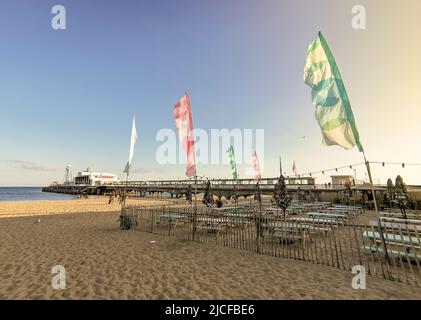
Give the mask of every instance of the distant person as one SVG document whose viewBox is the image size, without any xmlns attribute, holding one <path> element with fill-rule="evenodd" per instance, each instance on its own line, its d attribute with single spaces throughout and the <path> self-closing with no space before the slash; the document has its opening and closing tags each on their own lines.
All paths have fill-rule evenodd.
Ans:
<svg viewBox="0 0 421 320">
<path fill-rule="evenodd" d="M 192 189 L 190 184 L 189 184 L 186 194 L 186 199 L 189 204 L 192 204 Z"/>
<path fill-rule="evenodd" d="M 114 201 L 114 195 L 112 194 L 110 194 L 109 200 L 108 204 L 112 204 Z"/>
<path fill-rule="evenodd" d="M 125 201 L 126 196 L 123 194 L 120 196 L 119 203 L 121 206 Z"/>
</svg>

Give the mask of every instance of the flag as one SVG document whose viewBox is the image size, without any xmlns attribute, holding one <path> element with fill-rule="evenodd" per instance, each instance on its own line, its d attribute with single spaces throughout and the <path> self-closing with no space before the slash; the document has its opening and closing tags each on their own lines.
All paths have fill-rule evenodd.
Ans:
<svg viewBox="0 0 421 320">
<path fill-rule="evenodd" d="M 297 175 L 297 169 L 295 160 L 294 159 L 292 170 L 295 175 L 296 177 Z"/>
<path fill-rule="evenodd" d="M 195 150 L 194 143 L 195 145 L 193 128 L 192 115 L 188 93 L 186 93 L 176 104 L 173 109 L 173 114 L 180 139 L 182 143 L 187 156 L 186 174 L 189 178 L 196 175 Z"/>
<path fill-rule="evenodd" d="M 125 167 L 124 172 L 128 175 L 130 170 L 134 155 L 134 149 L 138 138 L 136 129 L 135 120 L 135 116 L 133 116 L 132 127 L 131 136 L 131 140 L 129 154 L 129 159 Z"/>
<path fill-rule="evenodd" d="M 254 151 L 252 155 L 252 163 L 254 171 L 255 180 L 258 181 L 261 179 L 260 167 L 259 162 L 256 151 Z"/>
<path fill-rule="evenodd" d="M 304 72 L 304 80 L 306 84 L 312 88 L 312 100 L 315 107 L 315 116 L 321 129 L 323 136 L 323 144 L 328 145 L 338 145 L 346 149 L 352 149 L 356 144 L 360 152 L 364 152 L 360 141 L 358 132 L 348 96 L 340 73 L 334 58 L 323 35 L 319 32 L 317 39 L 309 46 L 307 53 L 307 59 Z"/>
<path fill-rule="evenodd" d="M 230 146 L 228 150 L 227 151 L 230 164 L 232 171 L 233 178 L 235 181 L 238 177 L 237 172 L 236 162 L 235 159 L 235 155 L 233 146 Z"/>
</svg>

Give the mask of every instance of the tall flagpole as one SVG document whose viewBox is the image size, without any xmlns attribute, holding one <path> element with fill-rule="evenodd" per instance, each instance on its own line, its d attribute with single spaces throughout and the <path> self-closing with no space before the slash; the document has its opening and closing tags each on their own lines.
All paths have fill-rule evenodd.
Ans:
<svg viewBox="0 0 421 320">
<path fill-rule="evenodd" d="M 371 170 L 370 165 L 366 158 L 365 152 L 363 149 L 362 154 L 363 152 L 364 161 L 366 165 L 367 171 L 369 178 L 369 180 L 373 197 L 374 204 L 374 208 L 377 215 L 378 213 L 378 209 L 377 202 L 376 198 L 375 193 L 372 176 L 371 174 Z"/>
<path fill-rule="evenodd" d="M 390 273 L 389 269 L 390 261 L 387 249 L 387 246 L 384 238 L 383 229 L 380 216 L 378 209 L 376 195 L 374 187 L 373 182 L 370 165 L 366 158 L 365 151 L 363 150 L 362 152 L 366 166 L 372 193 L 375 211 L 378 218 L 378 226 L 379 226 L 382 243 L 384 247 L 385 251 L 385 256 L 388 262 L 387 269 L 388 267 L 388 272 Z"/>
<path fill-rule="evenodd" d="M 124 204 L 123 202 L 124 207 L 126 206 L 127 192 L 128 182 L 129 174 L 129 170 L 126 174 L 126 180 L 124 194 Z"/>
<path fill-rule="evenodd" d="M 194 178 L 195 182 L 195 195 L 194 214 L 193 223 L 192 240 L 196 239 L 195 238 L 196 229 L 197 219 L 197 167 L 196 162 L 195 147 L 194 149 L 194 166 L 195 174 Z M 189 94 L 187 90 L 186 89 L 186 93 L 185 93 L 188 98 L 188 103 L 190 107 L 190 103 Z M 193 141 L 193 145 L 195 145 L 194 132 L 193 125 L 192 127 Z M 191 115 L 191 108 L 190 110 L 190 117 Z"/>
<path fill-rule="evenodd" d="M 194 169 L 194 181 L 195 187 L 194 191 L 195 195 L 195 199 L 193 219 L 192 237 L 193 241 L 195 237 L 196 222 L 197 208 L 197 177 L 196 164 L 194 142 L 194 133 L 191 109 L 188 91 L 186 90 L 184 95 L 176 104 L 173 109 L 173 116 L 176 123 L 176 127 L 178 131 L 180 139 L 181 139 L 187 154 L 187 170 L 186 174 L 190 179 L 193 175 L 192 169 Z"/>
<path fill-rule="evenodd" d="M 195 170 L 195 197 L 194 212 L 193 223 L 192 238 L 193 242 L 195 239 L 196 226 L 197 214 L 197 176 L 196 167 Z"/>
<path fill-rule="evenodd" d="M 195 238 L 196 229 L 197 219 L 197 170 L 195 148 L 194 149 L 194 158 L 195 182 L 195 199 L 194 212 L 193 229 L 192 240 L 196 239 Z M 195 139 L 193 125 L 192 127 L 193 140 L 193 144 L 195 147 Z M 188 98 L 188 102 L 190 107 L 190 103 L 189 94 L 187 90 L 186 91 L 186 95 Z M 191 109 L 190 111 L 190 116 L 191 114 Z"/>
<path fill-rule="evenodd" d="M 239 187 L 238 183 L 238 179 L 237 166 L 235 161 L 235 185 L 236 183 L 235 189 L 236 187 L 235 192 L 235 206 L 237 210 L 238 208 L 238 191 Z"/>
<path fill-rule="evenodd" d="M 236 183 L 235 198 L 235 206 L 237 210 L 238 208 L 238 196 L 239 198 L 238 193 L 239 187 L 238 180 L 238 176 L 236 173 Z"/>
<path fill-rule="evenodd" d="M 326 41 L 321 32 L 319 32 L 316 40 L 311 43 L 307 52 L 306 63 L 304 70 L 304 81 L 308 86 L 312 88 L 312 101 L 316 106 L 316 110 L 322 108 L 325 110 L 324 106 L 331 105 L 331 99 L 335 98 L 335 107 L 334 107 L 315 116 L 322 130 L 325 142 L 327 134 L 329 137 L 329 145 L 335 144 L 341 146 L 346 149 L 350 149 L 357 144 L 359 151 L 363 153 L 364 159 L 369 177 L 375 210 L 378 216 L 378 223 L 381 237 L 385 251 L 385 255 L 388 261 L 387 269 L 388 273 L 390 263 L 386 245 L 384 238 L 382 225 L 378 209 L 376 196 L 375 192 L 369 163 L 366 158 L 363 148 L 359 140 L 359 136 L 354 117 L 347 93 L 338 67 L 331 51 Z M 345 113 L 346 126 L 341 131 L 337 125 L 330 128 L 325 128 L 326 121 L 340 121 L 344 120 L 337 115 Z M 331 81 L 333 78 L 332 86 L 335 90 L 326 94 L 323 86 L 319 85 L 324 81 Z M 316 63 L 320 68 L 315 69 Z M 320 70 L 328 71 L 330 72 L 321 72 Z"/>
<path fill-rule="evenodd" d="M 123 210 L 125 213 L 126 209 L 126 203 L 128 195 L 127 193 L 128 185 L 129 174 L 134 155 L 134 148 L 138 138 L 137 133 L 135 122 L 135 116 L 133 116 L 131 135 L 129 154 L 129 158 L 125 168 L 124 171 L 126 174 L 126 181 L 124 187 L 124 191 L 121 190 L 123 194 L 119 196 L 123 196 L 122 200 L 120 197 L 120 203 L 122 207 L 121 224 L 124 228 L 130 228 L 131 223 L 126 214 L 123 215 Z"/>
<path fill-rule="evenodd" d="M 279 156 L 279 160 L 280 170 L 280 175 L 282 175 L 282 163 L 281 156 Z"/>
</svg>

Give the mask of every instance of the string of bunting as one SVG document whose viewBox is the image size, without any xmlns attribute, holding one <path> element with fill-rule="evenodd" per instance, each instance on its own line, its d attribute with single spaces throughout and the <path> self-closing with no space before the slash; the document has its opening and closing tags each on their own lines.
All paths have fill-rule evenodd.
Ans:
<svg viewBox="0 0 421 320">
<path fill-rule="evenodd" d="M 356 167 L 364 165 L 365 167 L 365 162 L 360 162 L 362 163 L 357 163 L 339 167 L 327 169 L 316 171 L 310 172 L 306 174 L 297 174 L 298 177 L 304 176 L 308 176 L 312 177 L 314 175 L 319 174 L 323 174 L 323 175 L 328 172 L 333 172 L 333 171 L 337 172 L 340 170 L 345 169 L 349 169 L 353 170 Z M 370 164 L 380 164 L 383 168 L 387 165 L 398 165 L 402 167 L 403 168 L 410 166 L 417 166 L 421 167 L 421 163 L 414 163 L 394 162 L 374 161 L 369 161 Z"/>
</svg>

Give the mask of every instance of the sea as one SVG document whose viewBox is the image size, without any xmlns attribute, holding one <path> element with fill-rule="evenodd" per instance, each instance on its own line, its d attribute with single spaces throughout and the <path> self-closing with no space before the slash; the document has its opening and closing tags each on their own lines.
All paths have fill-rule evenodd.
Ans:
<svg viewBox="0 0 421 320">
<path fill-rule="evenodd" d="M 42 187 L 0 187 L 0 202 L 11 201 L 35 201 L 58 200 L 66 200 L 73 199 L 76 197 L 73 195 L 62 194 L 50 193 L 42 192 Z"/>
</svg>

